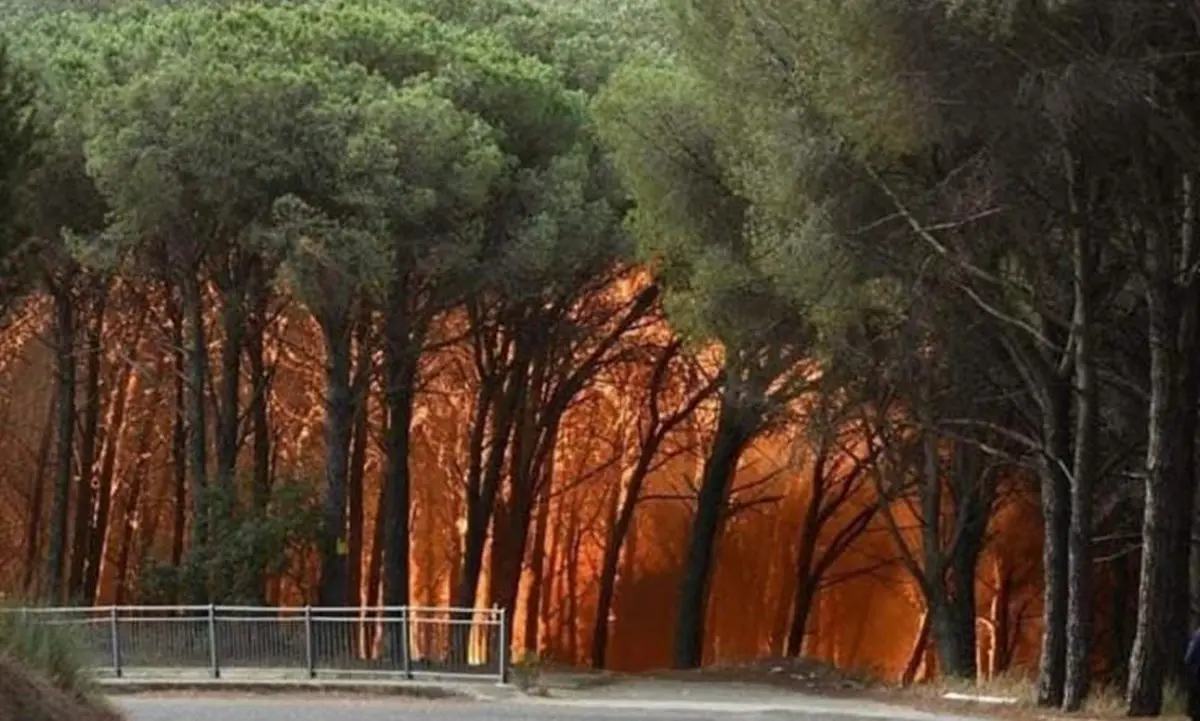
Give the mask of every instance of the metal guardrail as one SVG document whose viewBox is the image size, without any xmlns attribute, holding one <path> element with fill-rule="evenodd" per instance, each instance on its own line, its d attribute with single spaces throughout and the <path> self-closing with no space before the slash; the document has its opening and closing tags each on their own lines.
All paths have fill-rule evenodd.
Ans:
<svg viewBox="0 0 1200 721">
<path fill-rule="evenodd" d="M 509 666 L 505 610 L 417 607 L 266 607 L 209 605 L 205 606 L 142 606 L 10 608 L 2 612 L 22 614 L 30 622 L 70 627 L 93 660 L 96 672 L 120 677 L 133 671 L 142 677 L 164 671 L 206 672 L 215 680 L 239 671 L 274 672 L 300 677 L 409 679 L 427 677 L 487 679 L 507 683 Z"/>
</svg>

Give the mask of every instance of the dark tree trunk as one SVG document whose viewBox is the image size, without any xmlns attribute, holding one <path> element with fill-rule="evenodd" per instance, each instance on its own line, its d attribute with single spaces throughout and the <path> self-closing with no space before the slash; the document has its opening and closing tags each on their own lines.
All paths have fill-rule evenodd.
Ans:
<svg viewBox="0 0 1200 721">
<path fill-rule="evenodd" d="M 473 608 L 476 602 L 486 543 L 511 437 L 516 407 L 520 405 L 525 389 L 525 383 L 510 382 L 507 389 L 492 400 L 486 386 L 481 392 L 480 402 L 491 402 L 495 404 L 491 412 L 492 420 L 490 438 L 485 452 L 480 448 L 487 461 L 478 469 L 482 479 L 477 483 L 468 478 L 467 528 L 464 546 L 462 578 L 457 589 L 454 605 L 460 608 Z M 486 418 L 477 416 L 476 420 L 486 424 Z M 514 379 L 521 376 L 513 373 Z"/>
<path fill-rule="evenodd" d="M 221 317 L 224 337 L 220 353 L 220 364 L 221 372 L 215 421 L 216 477 L 222 496 L 222 502 L 236 508 L 237 498 L 236 494 L 237 464 L 241 435 L 240 393 L 241 389 L 241 361 L 246 339 L 247 321 L 244 289 L 227 287 L 222 289 L 224 306 Z"/>
<path fill-rule="evenodd" d="M 406 606 L 410 598 L 409 581 L 409 537 L 411 488 L 408 461 L 414 395 L 415 369 L 412 364 L 408 368 L 392 366 L 388 373 L 389 388 L 394 381 L 403 385 L 389 391 L 387 401 L 391 407 L 389 413 L 392 420 L 388 435 L 387 500 L 385 517 L 384 564 L 385 605 Z"/>
<path fill-rule="evenodd" d="M 1139 599 L 1135 639 L 1131 655 L 1127 700 L 1131 716 L 1152 716 L 1161 714 L 1164 682 L 1166 677 L 1169 651 L 1172 659 L 1181 640 L 1168 638 L 1167 619 L 1174 594 L 1178 592 L 1174 563 L 1170 556 L 1174 546 L 1173 505 L 1178 502 L 1170 459 L 1178 402 L 1168 397 L 1173 393 L 1167 380 L 1166 358 L 1152 358 L 1152 382 L 1150 418 L 1151 430 L 1147 451 L 1147 473 Z"/>
<path fill-rule="evenodd" d="M 37 565 L 40 559 L 41 525 L 44 513 L 43 507 L 46 476 L 50 465 L 50 455 L 54 438 L 54 416 L 58 401 L 57 396 L 59 390 L 56 386 L 50 395 L 50 399 L 38 449 L 37 466 L 31 479 L 29 515 L 26 528 L 25 547 L 25 560 L 22 579 L 22 591 L 25 596 L 33 596 L 36 592 L 34 585 Z"/>
<path fill-rule="evenodd" d="M 272 444 L 269 407 L 274 369 L 267 366 L 266 347 L 266 333 L 270 322 L 269 305 L 271 295 L 268 286 L 267 271 L 261 258 L 252 262 L 246 294 L 245 330 L 242 344 L 248 367 L 251 392 L 247 400 L 252 442 L 252 462 L 250 495 L 251 505 L 257 517 L 265 517 L 270 503 L 272 482 Z M 254 570 L 254 595 L 259 604 L 266 605 L 268 581 L 265 568 L 266 559 L 259 559 L 260 567 Z"/>
<path fill-rule="evenodd" d="M 188 432 L 189 464 L 191 473 L 192 539 L 189 554 L 201 556 L 207 552 L 211 524 L 207 468 L 207 427 L 206 390 L 208 386 L 208 352 L 199 278 L 192 276 L 184 279 L 182 305 L 184 324 L 184 344 L 188 369 L 185 396 L 188 413 Z M 198 576 L 189 580 L 188 596 L 193 603 L 205 603 L 208 599 L 208 579 Z"/>
<path fill-rule="evenodd" d="M 540 615 L 541 597 L 545 583 L 545 560 L 549 518 L 550 492 L 549 486 L 553 478 L 553 471 L 551 467 L 546 474 L 547 486 L 538 503 L 535 525 L 534 540 L 530 555 L 530 585 L 525 604 L 524 646 L 527 653 L 536 655 L 540 650 Z"/>
<path fill-rule="evenodd" d="M 1185 473 L 1192 461 L 1187 456 L 1195 452 L 1194 421 L 1188 421 L 1197 399 L 1186 396 L 1194 387 L 1187 374 L 1196 347 L 1197 329 L 1195 280 L 1180 290 L 1173 267 L 1173 251 L 1164 246 L 1164 240 L 1152 232 L 1146 235 L 1147 281 L 1147 308 L 1149 321 L 1150 393 L 1146 455 L 1145 505 L 1142 538 L 1142 560 L 1136 633 L 1131 656 L 1127 694 L 1128 712 L 1132 717 L 1161 714 L 1164 684 L 1176 664 L 1184 639 L 1173 635 L 1181 631 L 1172 624 L 1178 613 L 1178 599 L 1187 593 L 1188 578 L 1179 574 L 1185 567 L 1179 556 L 1180 525 L 1188 521 L 1181 514 L 1191 511 L 1190 495 L 1195 491 Z M 1195 220 L 1191 203 L 1191 182 L 1185 188 L 1189 206 L 1187 210 L 1189 236 Z M 1184 246 L 1190 248 L 1195 238 L 1187 238 Z M 1190 428 L 1193 438 L 1181 435 Z"/>
<path fill-rule="evenodd" d="M 943 596 L 931 610 L 931 632 L 937 648 L 939 665 L 946 676 L 952 678 L 974 680 L 977 675 L 977 649 L 976 616 L 973 568 L 967 568 L 964 562 L 964 567 L 955 572 L 954 592 Z"/>
<path fill-rule="evenodd" d="M 187 366 L 184 344 L 184 322 L 181 309 L 171 294 L 167 305 L 171 329 L 173 395 L 173 406 L 170 457 L 170 471 L 173 482 L 173 518 L 171 554 L 171 565 L 177 569 L 183 561 L 187 518 L 187 397 L 186 390 Z"/>
<path fill-rule="evenodd" d="M 514 446 L 515 457 L 524 459 L 524 469 L 512 474 L 513 485 L 512 492 L 513 508 L 507 519 L 508 533 L 508 543 L 503 553 L 496 605 L 506 610 L 506 621 L 509 627 L 506 636 L 513 639 L 512 627 L 515 620 L 516 604 L 533 517 L 534 510 L 539 498 L 547 492 L 548 473 L 552 473 L 552 459 L 557 433 L 559 417 L 544 419 L 547 426 L 542 428 L 540 433 L 531 434 L 535 448 L 530 451 L 521 451 Z M 531 582 L 538 583 L 536 575 Z"/>
<path fill-rule="evenodd" d="M 424 340 L 423 328 L 414 327 L 406 313 L 392 312 L 384 321 L 384 395 L 389 423 L 385 439 L 386 466 L 384 484 L 387 488 L 384 543 L 384 605 L 396 607 L 409 605 L 411 593 L 410 564 L 411 484 L 409 463 L 412 423 L 420 361 Z M 400 633 L 400 623 L 391 623 L 388 628 L 392 631 L 387 643 L 388 652 L 396 657 L 408 652 L 409 639 Z M 401 297 L 402 291 L 393 286 L 393 297 Z"/>
<path fill-rule="evenodd" d="M 255 283 L 251 292 L 251 320 L 247 332 L 245 342 L 253 393 L 249 401 L 252 427 L 253 463 L 251 496 L 253 505 L 257 513 L 264 513 L 270 501 L 271 485 L 271 442 L 269 416 L 269 406 L 272 372 L 267 368 L 265 350 L 269 308 L 269 295 L 259 270 L 255 275 Z"/>
<path fill-rule="evenodd" d="M 1070 490 L 1071 510 L 1068 535 L 1068 605 L 1063 710 L 1071 712 L 1081 709 L 1089 690 L 1092 655 L 1092 563 L 1092 512 L 1097 450 L 1094 445 L 1098 428 L 1099 399 L 1094 367 L 1092 334 L 1093 328 L 1091 301 L 1094 255 L 1086 229 L 1075 229 L 1072 250 L 1075 300 L 1073 324 L 1076 417 L 1073 468 Z"/>
<path fill-rule="evenodd" d="M 598 585 L 597 607 L 592 630 L 590 656 L 592 668 L 600 669 L 606 666 L 609 635 L 609 620 L 615 599 L 619 565 L 634 522 L 636 509 L 641 499 L 643 488 L 662 443 L 671 432 L 692 415 L 700 403 L 711 394 L 712 386 L 699 389 L 678 410 L 664 417 L 659 404 L 659 395 L 663 390 L 671 362 L 678 354 L 683 342 L 676 340 L 666 346 L 655 364 L 647 391 L 649 395 L 649 425 L 644 434 L 639 432 L 638 456 L 623 490 L 614 500 L 615 511 L 605 542 Z M 633 550 L 624 553 L 628 563 L 628 568 L 632 568 Z"/>
<path fill-rule="evenodd" d="M 364 484 L 368 436 L 370 430 L 369 421 L 373 364 L 370 340 L 370 314 L 365 312 L 357 327 L 357 356 L 354 386 L 354 424 L 347 489 L 349 541 L 349 555 L 348 584 L 353 605 L 359 605 L 362 601 L 363 549 L 364 527 Z"/>
<path fill-rule="evenodd" d="M 796 657 L 801 654 L 809 618 L 817 591 L 813 571 L 820 526 L 821 494 L 817 479 L 822 477 L 825 457 L 822 453 L 814 462 L 812 493 L 798 540 L 795 567 L 795 580 L 796 584 L 786 647 L 787 656 Z"/>
<path fill-rule="evenodd" d="M 1133 631 L 1133 626 L 1128 622 L 1132 611 L 1135 615 L 1137 610 L 1131 607 L 1131 602 L 1134 598 L 1135 583 L 1134 560 L 1130 554 L 1122 554 L 1111 562 L 1111 573 L 1113 578 L 1111 615 L 1112 623 L 1109 652 L 1109 683 L 1124 685 L 1128 679 L 1128 667 Z"/>
<path fill-rule="evenodd" d="M 55 318 L 56 371 L 58 379 L 58 391 L 56 463 L 46 578 L 46 596 L 51 604 L 61 603 L 64 591 L 63 576 L 68 529 L 70 487 L 73 474 L 74 449 L 76 372 L 75 339 L 76 332 L 74 298 L 68 289 L 61 287 L 54 292 Z"/>
<path fill-rule="evenodd" d="M 67 587 L 69 601 L 76 603 L 90 603 L 84 588 L 87 561 L 91 555 L 93 517 L 95 512 L 96 461 L 101 405 L 101 367 L 103 334 L 107 295 L 105 288 L 96 289 L 85 342 L 86 350 L 84 400 L 79 459 L 76 482 L 77 488 L 72 539 L 73 548 L 69 568 Z"/>
<path fill-rule="evenodd" d="M 325 450 L 325 491 L 321 551 L 322 562 L 318 604 L 325 607 L 344 607 L 349 603 L 348 582 L 346 528 L 346 486 L 354 411 L 353 395 L 351 385 L 351 341 L 350 326 L 339 319 L 330 319 L 321 323 L 326 347 Z"/>
<path fill-rule="evenodd" d="M 609 522 L 601 562 L 601 570 L 597 585 L 597 600 L 596 611 L 593 622 L 590 649 L 590 667 L 597 670 L 604 669 L 607 661 L 607 654 L 609 630 L 609 621 L 615 596 L 616 582 L 624 533 L 620 527 L 624 508 L 631 488 L 631 482 L 627 482 L 623 488 L 614 490 L 609 509 Z"/>
<path fill-rule="evenodd" d="M 1060 379 L 1051 379 L 1048 384 L 1043 415 L 1043 438 L 1047 451 L 1039 472 L 1041 484 L 1041 504 L 1043 515 L 1043 563 L 1044 583 L 1043 626 L 1039 672 L 1036 691 L 1036 704 L 1043 707 L 1062 705 L 1065 679 L 1067 606 L 1068 600 L 1068 542 L 1070 518 L 1070 494 L 1069 479 L 1063 467 L 1071 456 L 1070 407 L 1072 395 L 1071 386 Z"/>
<path fill-rule="evenodd" d="M 722 518 L 732 478 L 748 437 L 734 409 L 726 398 L 722 403 L 712 447 L 706 462 L 697 502 L 680 588 L 679 605 L 675 632 L 673 662 L 676 669 L 694 669 L 702 665 L 705 634 L 704 624 L 714 556 Z"/>
<path fill-rule="evenodd" d="M 1194 542 L 1189 538 L 1188 556 L 1189 560 L 1189 596 L 1187 608 L 1188 612 L 1188 627 L 1192 630 L 1200 629 L 1200 544 Z M 1191 522 L 1187 525 L 1194 529 L 1196 524 L 1196 515 L 1197 505 L 1196 494 L 1193 494 L 1193 510 Z M 1192 477 L 1196 474 L 1195 461 L 1193 460 Z M 1200 493 L 1200 487 L 1196 490 Z"/>
<path fill-rule="evenodd" d="M 1185 311 L 1193 316 L 1181 324 L 1181 368 L 1180 391 L 1183 401 L 1179 410 L 1178 433 L 1178 484 L 1179 502 L 1173 507 L 1176 515 L 1174 544 L 1171 557 L 1175 567 L 1173 573 L 1179 580 L 1171 605 L 1171 613 L 1166 621 L 1168 638 L 1188 639 L 1194 629 L 1191 625 L 1190 586 L 1192 541 L 1195 518 L 1195 498 L 1197 489 L 1196 444 L 1198 420 L 1197 413 L 1200 409 L 1200 371 L 1196 359 L 1195 337 L 1188 338 L 1190 324 L 1196 323 L 1197 301 L 1192 297 Z M 1168 657 L 1167 680 L 1182 688 L 1186 687 L 1185 675 L 1186 671 L 1180 653 Z"/>
<path fill-rule="evenodd" d="M 965 679 L 976 679 L 978 674 L 977 642 L 977 598 L 976 594 L 978 562 L 983 549 L 993 506 L 994 485 L 989 472 L 983 466 L 981 451 L 970 444 L 960 443 L 955 447 L 954 481 L 956 485 L 955 534 L 956 538 L 950 550 L 951 593 L 948 599 L 949 617 L 955 626 L 954 638 L 957 655 L 952 672 Z M 941 661 L 944 673 L 952 673 L 949 662 Z"/>
<path fill-rule="evenodd" d="M 484 346 L 493 339 L 476 338 L 477 367 L 480 373 L 480 386 L 470 442 L 470 454 L 466 493 L 466 514 L 467 526 L 463 544 L 461 574 L 452 605 L 463 610 L 451 634 L 451 655 L 459 661 L 467 659 L 471 613 L 465 610 L 476 606 L 485 549 L 503 473 L 518 412 L 524 402 L 524 395 L 528 390 L 527 375 L 531 360 L 523 343 L 507 343 L 502 340 L 500 349 Z M 511 354 L 513 359 L 505 365 L 485 363 L 478 358 L 490 355 L 498 359 Z M 486 332 L 475 318 L 476 333 L 481 336 Z M 497 533 L 502 533 L 506 527 L 497 523 Z"/>
</svg>

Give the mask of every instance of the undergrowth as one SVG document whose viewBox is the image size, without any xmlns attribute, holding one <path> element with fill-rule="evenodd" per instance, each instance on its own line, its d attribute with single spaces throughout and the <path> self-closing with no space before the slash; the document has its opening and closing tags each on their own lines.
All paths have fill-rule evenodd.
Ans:
<svg viewBox="0 0 1200 721">
<path fill-rule="evenodd" d="M 0 612 L 0 654 L 42 676 L 54 686 L 80 701 L 90 701 L 96 699 L 96 686 L 82 647 L 71 632 L 71 627 L 33 621 L 33 617 L 13 608 L 2 608 Z"/>
<path fill-rule="evenodd" d="M 1035 709 L 1035 678 L 1028 673 L 1012 672 L 976 682 L 968 680 L 944 679 L 914 687 L 914 692 L 923 697 L 934 699 L 944 698 L 946 693 L 955 693 L 975 697 L 986 697 L 994 699 L 1011 699 L 1016 702 L 1009 704 L 996 704 L 995 708 Z M 1081 712 L 1082 717 L 1093 718 L 1123 718 L 1127 716 L 1123 687 L 1116 684 L 1103 683 L 1093 686 Z M 1165 690 L 1163 716 L 1186 716 L 1186 693 L 1170 684 Z M 1047 709 L 1037 709 L 1039 717 L 1045 717 Z"/>
</svg>

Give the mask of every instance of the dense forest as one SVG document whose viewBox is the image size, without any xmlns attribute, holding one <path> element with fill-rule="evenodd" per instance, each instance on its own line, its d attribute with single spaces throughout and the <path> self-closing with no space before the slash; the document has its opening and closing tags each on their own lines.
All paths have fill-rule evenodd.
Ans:
<svg viewBox="0 0 1200 721">
<path fill-rule="evenodd" d="M 0 587 L 8 597 L 48 604 L 262 603 L 271 605 L 504 607 L 515 649 L 567 664 L 636 670 L 802 655 L 903 680 L 1035 674 L 1038 704 L 1077 710 L 1097 683 L 1123 685 L 1131 715 L 1158 715 L 1200 611 L 1200 552 L 1195 537 L 1200 384 L 1200 5 L 1150 0 L 301 0 L 53 1 L 6 6 L 0 96 Z"/>
</svg>

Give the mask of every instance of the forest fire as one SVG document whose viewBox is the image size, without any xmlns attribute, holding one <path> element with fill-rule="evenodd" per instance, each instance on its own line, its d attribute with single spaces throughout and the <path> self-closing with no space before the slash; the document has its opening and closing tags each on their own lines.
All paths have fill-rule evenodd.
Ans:
<svg viewBox="0 0 1200 721">
<path fill-rule="evenodd" d="M 1200 59 L 1195 8 L 1186 3 L 858 3 L 775 0 L 508 0 L 480 3 L 354 0 L 88 5 L 56 0 L 6 17 L 0 80 L 0 591 L 38 606 L 183 605 L 206 610 L 213 676 L 218 674 L 217 606 L 294 607 L 289 647 L 315 675 L 315 658 L 331 648 L 408 674 L 434 657 L 504 678 L 508 660 L 625 670 L 820 662 L 902 682 L 1027 677 L 1036 706 L 1078 712 L 1101 682 L 1121 690 L 1130 716 L 1161 715 L 1172 683 L 1191 688 L 1192 718 L 1200 718 L 1200 650 L 1180 664 L 1174 649 L 1200 621 L 1200 556 L 1195 539 L 1200 400 L 1200 264 L 1197 260 Z M 332 637 L 314 642 L 312 608 L 331 612 Z"/>
<path fill-rule="evenodd" d="M 635 514 L 613 582 L 607 666 L 631 670 L 669 667 L 672 616 L 702 450 L 713 432 L 714 417 L 702 397 L 714 366 L 690 366 L 682 355 L 672 357 L 660 379 L 652 379 L 671 339 L 660 320 L 651 319 L 623 340 L 611 363 L 564 416 L 546 473 L 551 473 L 533 521 L 515 609 L 514 646 L 567 664 L 589 664 L 606 543 L 620 508 L 627 503 L 648 403 L 696 408 L 668 439 L 638 490 Z M 714 573 L 707 658 L 720 664 L 785 654 L 797 590 L 796 553 L 817 484 L 822 484 L 828 525 L 816 540 L 814 564 L 826 562 L 801 648 L 805 655 L 898 678 L 911 663 L 919 634 L 922 603 L 899 566 L 894 542 L 877 516 L 863 517 L 879 498 L 861 466 L 867 443 L 844 434 L 821 448 L 800 414 L 794 423 L 760 440 L 747 452 L 735 478 Z M 81 409 L 107 419 L 98 442 L 101 476 L 88 480 L 95 503 L 86 532 L 101 543 L 93 603 L 172 601 L 138 582 L 181 545 L 171 441 L 177 407 L 171 403 L 171 325 L 166 306 L 120 286 L 107 303 L 103 344 L 80 351 L 96 355 L 98 406 Z M 413 420 L 413 602 L 425 606 L 451 605 L 461 568 L 466 527 L 461 475 L 471 459 L 469 434 L 480 388 L 467 343 L 446 343 L 425 360 L 421 394 Z M 52 323 L 46 298 L 33 298 L 20 318 L 26 334 L 9 339 L 3 359 L 8 405 L 10 472 L 16 480 L 35 462 L 32 481 L 8 485 L 8 548 L 5 586 L 12 591 L 37 589 L 44 578 L 43 552 L 49 497 L 35 493 L 50 475 L 47 447 L 54 432 L 52 416 L 30 417 L 25 409 L 47 406 L 55 376 L 44 338 Z M 271 484 L 298 481 L 320 491 L 311 473 L 322 464 L 322 354 L 317 330 L 293 307 L 282 306 L 263 339 L 270 386 L 260 391 L 247 378 L 240 394 L 250 404 L 261 391 L 272 423 Z M 981 563 L 980 618 L 993 625 L 999 613 L 1011 617 L 1005 650 L 993 652 L 986 633 L 987 670 L 1004 670 L 1036 641 L 1037 550 L 995 540 Z M 356 602 L 371 606 L 379 603 L 383 419 L 378 404 L 369 404 L 349 495 L 355 497 L 362 531 L 348 535 Z M 316 557 L 300 542 L 262 590 L 268 604 L 301 605 L 315 598 Z M 1037 522 L 1019 510 L 1037 499 L 1016 494 L 992 524 L 997 539 L 1036 538 Z M 246 453 L 238 468 L 240 503 L 251 502 L 255 460 Z M 450 319 L 438 336 L 463 336 L 463 318 Z M 493 589 L 491 560 L 481 567 L 480 588 Z M 211 313 L 211 350 L 218 354 L 223 340 Z M 820 557 L 830 543 L 846 543 L 841 556 Z M 126 305 L 147 303 L 144 318 L 125 311 Z M 996 602 L 997 573 L 1009 600 Z M 637 289 L 626 286 L 619 302 L 628 303 Z M 478 602 L 484 608 L 499 599 L 488 594 Z M 84 541 L 71 535 L 72 557 Z M 897 512 L 907 528 L 919 521 Z M 109 498 L 103 519 L 98 513 L 101 498 Z M 39 546 L 22 547 L 31 536 Z"/>
</svg>

